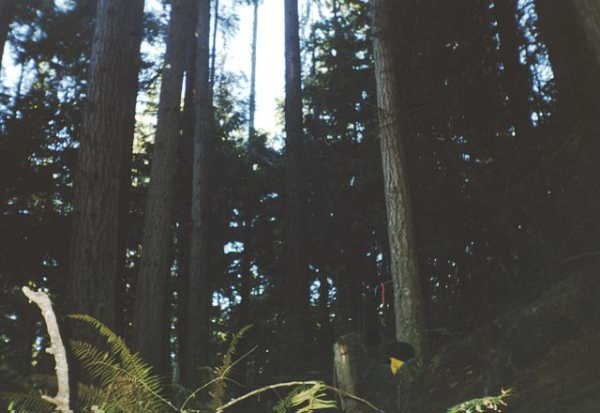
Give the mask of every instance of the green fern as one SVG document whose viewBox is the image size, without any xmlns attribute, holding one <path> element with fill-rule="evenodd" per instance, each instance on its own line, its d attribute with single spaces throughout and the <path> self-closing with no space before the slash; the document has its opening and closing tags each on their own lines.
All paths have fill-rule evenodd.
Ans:
<svg viewBox="0 0 600 413">
<path fill-rule="evenodd" d="M 471 400 L 460 404 L 453 407 L 448 410 L 448 413 L 476 413 L 497 412 L 501 412 L 507 405 L 506 400 L 510 397 L 511 391 L 509 390 L 501 390 L 501 394 L 497 396 L 488 397 Z"/>
<path fill-rule="evenodd" d="M 288 396 L 283 399 L 274 406 L 273 411 L 276 413 L 288 413 L 292 412 L 301 413 L 312 413 L 316 411 L 331 409 L 336 409 L 337 405 L 335 401 L 330 399 L 327 393 L 327 387 L 324 383 L 318 382 L 308 387 L 300 387 L 288 394 Z"/>
<path fill-rule="evenodd" d="M 234 357 L 236 353 L 239 342 L 252 326 L 248 325 L 241 329 L 241 330 L 234 334 L 224 355 L 221 365 L 213 369 L 213 373 L 216 380 L 214 387 L 211 394 L 215 407 L 223 405 L 228 386 L 227 382 L 229 374 L 235 363 Z"/>
<path fill-rule="evenodd" d="M 80 361 L 85 369 L 96 382 L 97 389 L 89 388 L 82 401 L 86 407 L 97 406 L 106 412 L 124 412 L 128 413 L 143 412 L 159 412 L 169 403 L 160 396 L 162 389 L 160 378 L 152 373 L 151 367 L 144 363 L 138 355 L 131 352 L 123 340 L 102 323 L 92 317 L 84 315 L 73 315 L 69 317 L 89 324 L 99 335 L 105 339 L 109 347 L 109 352 L 103 352 L 90 343 L 78 341 L 70 342 L 73 353 Z"/>
<path fill-rule="evenodd" d="M 3 399 L 9 400 L 7 413 L 50 413 L 54 411 L 54 406 L 42 399 L 39 393 L 32 391 L 32 392 L 23 394 L 19 393 L 9 393 L 1 395 Z"/>
</svg>

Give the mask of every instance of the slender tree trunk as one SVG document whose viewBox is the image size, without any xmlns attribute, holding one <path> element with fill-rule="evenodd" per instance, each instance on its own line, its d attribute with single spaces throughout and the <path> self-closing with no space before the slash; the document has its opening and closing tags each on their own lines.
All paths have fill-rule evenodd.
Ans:
<svg viewBox="0 0 600 413">
<path fill-rule="evenodd" d="M 257 54 L 257 45 L 258 23 L 259 0 L 253 0 L 253 24 L 252 33 L 251 56 L 251 73 L 250 86 L 249 109 L 249 117 L 248 140 L 249 144 L 253 140 L 255 133 L 255 123 L 256 101 L 256 76 Z"/>
<path fill-rule="evenodd" d="M 301 170 L 303 145 L 301 78 L 301 69 L 299 35 L 298 0 L 285 0 L 285 94 L 286 164 L 286 241 L 285 298 L 285 307 L 291 331 L 287 338 L 292 346 L 296 345 L 301 346 L 304 333 L 303 323 L 308 307 L 308 272 L 303 232 L 304 222 L 303 204 L 305 195 L 303 181 L 304 177 Z"/>
<path fill-rule="evenodd" d="M 252 236 L 252 220 L 254 215 L 251 188 L 251 184 L 253 177 L 253 173 L 252 166 L 254 162 L 253 154 L 255 141 L 255 130 L 254 125 L 256 93 L 256 57 L 257 35 L 258 13 L 258 0 L 255 0 L 253 6 L 254 15 L 252 40 L 251 49 L 251 74 L 249 104 L 248 121 L 248 138 L 247 142 L 248 160 L 246 167 L 246 182 L 247 190 L 244 191 L 244 217 L 243 236 L 244 250 L 242 254 L 241 271 L 240 271 L 242 278 L 240 296 L 241 297 L 240 310 L 241 315 L 239 328 L 242 328 L 250 322 L 247 314 L 250 295 L 250 282 L 252 275 L 250 271 L 252 256 L 250 250 L 250 244 Z"/>
<path fill-rule="evenodd" d="M 140 57 L 139 52 L 142 35 L 143 0 L 130 0 L 126 2 L 114 0 L 100 0 L 98 4 L 91 60 L 88 76 L 88 100 L 84 115 L 78 162 L 75 174 L 73 230 L 71 239 L 70 270 L 75 311 L 92 315 L 114 328 L 116 321 L 116 302 L 117 280 L 122 253 L 119 249 L 120 211 L 122 194 L 123 176 L 129 173 L 122 168 L 130 161 L 133 138 Z"/>
<path fill-rule="evenodd" d="M 530 80 L 530 74 L 527 66 L 521 63 L 520 58 L 520 47 L 522 44 L 522 37 L 517 22 L 517 0 L 506 0 L 495 3 L 497 12 L 497 17 L 499 25 L 500 39 L 501 44 L 500 51 L 501 58 L 504 66 L 504 79 L 510 99 L 510 111 L 514 120 L 514 124 L 517 136 L 520 138 L 529 136 L 532 128 L 529 98 L 531 89 Z"/>
<path fill-rule="evenodd" d="M 216 48 L 218 31 L 219 23 L 219 0 L 214 0 L 214 8 L 213 12 L 214 16 L 214 22 L 212 36 L 212 41 L 210 63 L 210 79 L 209 79 L 211 90 L 211 100 L 214 93 L 215 80 L 216 70 Z"/>
<path fill-rule="evenodd" d="M 185 386 L 193 388 L 201 382 L 200 368 L 207 365 L 207 350 L 209 329 L 208 322 L 209 297 L 208 274 L 209 262 L 207 232 L 209 205 L 208 177 L 211 147 L 213 143 L 210 136 L 212 129 L 212 103 L 210 99 L 209 66 L 210 0 L 200 0 L 199 5 L 196 32 L 197 39 L 196 46 L 194 97 L 194 113 L 195 117 L 193 157 L 192 197 L 191 215 L 192 219 L 191 237 L 190 270 L 186 302 L 186 334 L 183 338 L 184 346 L 182 365 L 182 381 Z"/>
<path fill-rule="evenodd" d="M 173 228 L 176 162 L 177 145 L 181 134 L 181 101 L 186 52 L 186 40 L 190 27 L 194 27 L 195 20 L 192 14 L 192 0 L 174 0 L 172 4 L 166 53 L 162 79 L 156 132 L 151 170 L 151 179 L 146 204 L 142 258 L 136 288 L 136 299 L 134 333 L 137 348 L 144 359 L 157 369 L 160 374 L 166 373 L 168 320 L 167 299 L 169 295 L 167 289 L 167 282 L 171 267 L 174 235 Z"/>
<path fill-rule="evenodd" d="M 15 10 L 16 8 L 17 0 L 0 0 L 0 66 L 3 58 L 3 54 L 8 35 L 10 25 L 13 19 Z"/>
<path fill-rule="evenodd" d="M 397 43 L 393 35 L 392 0 L 372 0 L 373 10 L 373 43 L 375 62 L 375 69 L 382 164 L 384 179 L 392 278 L 394 290 L 395 334 L 396 340 L 411 343 L 415 348 L 419 357 L 423 356 L 425 339 L 423 330 L 424 320 L 424 307 L 418 267 L 410 199 L 406 155 L 404 146 L 406 117 L 402 109 L 399 93 L 400 87 L 397 68 L 394 64 L 394 53 Z"/>
</svg>

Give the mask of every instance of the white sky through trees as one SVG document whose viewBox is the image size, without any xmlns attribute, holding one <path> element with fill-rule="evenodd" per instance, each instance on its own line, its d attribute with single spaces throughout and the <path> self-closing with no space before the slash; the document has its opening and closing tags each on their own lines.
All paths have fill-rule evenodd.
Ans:
<svg viewBox="0 0 600 413">
<path fill-rule="evenodd" d="M 272 135 L 280 135 L 282 128 L 278 106 L 282 101 L 284 94 L 284 27 L 283 0 L 262 0 L 259 13 L 257 67 L 256 128 Z M 245 81 L 241 82 L 239 90 L 231 92 L 247 101 L 249 92 L 252 22 L 252 6 L 242 4 L 241 0 L 220 0 L 220 9 L 225 16 L 234 12 L 238 15 L 238 30 L 225 42 L 221 30 L 218 35 L 217 52 L 217 70 L 224 70 L 243 77 Z M 8 94 L 13 90 L 19 76 L 20 68 L 14 64 L 14 53 L 8 45 L 2 64 L 2 86 Z M 164 13 L 160 0 L 146 0 L 146 11 Z M 162 50 L 153 49 L 146 44 L 142 47 L 143 52 L 158 56 Z M 56 0 L 57 7 L 69 7 L 72 2 L 68 0 Z M 224 61 L 224 68 L 218 66 Z"/>
</svg>

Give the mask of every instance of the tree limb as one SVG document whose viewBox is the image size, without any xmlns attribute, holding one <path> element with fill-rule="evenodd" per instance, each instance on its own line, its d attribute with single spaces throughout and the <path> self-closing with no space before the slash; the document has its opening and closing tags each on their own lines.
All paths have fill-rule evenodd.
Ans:
<svg viewBox="0 0 600 413">
<path fill-rule="evenodd" d="M 64 413 L 74 413 L 70 408 L 70 394 L 68 374 L 68 365 L 66 352 L 55 315 L 52 306 L 51 300 L 45 292 L 41 291 L 35 292 L 25 286 L 21 290 L 27 298 L 38 306 L 45 321 L 51 344 L 46 350 L 47 353 L 52 354 L 55 360 L 55 368 L 57 377 L 58 389 L 56 396 L 52 397 L 46 395 L 42 395 L 43 399 L 56 406 L 56 411 Z"/>
</svg>

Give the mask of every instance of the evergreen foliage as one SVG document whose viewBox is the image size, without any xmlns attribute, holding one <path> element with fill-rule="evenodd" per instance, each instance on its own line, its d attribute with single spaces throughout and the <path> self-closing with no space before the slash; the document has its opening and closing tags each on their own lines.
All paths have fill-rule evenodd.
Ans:
<svg viewBox="0 0 600 413">
<path fill-rule="evenodd" d="M 590 2 L 534 0 L 432 2 L 428 1 L 388 2 L 395 25 L 395 66 L 403 85 L 399 93 L 406 123 L 408 175 L 414 207 L 417 251 L 426 301 L 430 354 L 448 354 L 444 351 L 510 310 L 522 308 L 574 272 L 597 272 L 600 190 L 597 178 L 599 70 L 594 44 L 587 38 L 574 5 Z M 227 72 L 221 64 L 232 58 L 228 46 L 240 30 L 240 11 L 253 6 L 254 0 L 220 0 L 214 80 L 215 149 L 211 159 L 207 237 L 210 241 L 206 293 L 210 303 L 207 366 L 224 365 L 210 371 L 213 408 L 245 392 L 235 382 L 252 389 L 293 379 L 332 381 L 332 344 L 348 332 L 361 332 L 370 364 L 360 371 L 367 398 L 385 406 L 397 383 L 387 374 L 382 350 L 394 335 L 391 281 L 371 40 L 376 31 L 370 20 L 368 0 L 309 1 L 302 15 L 303 171 L 308 299 L 301 353 L 291 355 L 283 351 L 290 325 L 284 310 L 293 291 L 285 288 L 285 162 L 282 138 L 274 131 L 257 131 L 252 142 L 247 141 L 248 106 L 245 74 Z M 15 395 L 46 388 L 53 365 L 43 351 L 49 343 L 34 311 L 21 299 L 20 285 L 51 290 L 60 314 L 72 313 L 67 265 L 73 208 L 73 177 L 81 136 L 97 0 L 58 1 L 18 0 L 8 35 L 0 88 L 0 391 Z M 85 404 L 126 409 L 161 408 L 161 398 L 179 385 L 185 329 L 186 276 L 189 269 L 189 204 L 191 197 L 191 90 L 186 86 L 178 152 L 175 212 L 169 236 L 170 264 L 164 293 L 169 306 L 163 327 L 167 334 L 168 378 L 159 381 L 131 350 L 134 300 L 142 250 L 144 212 L 150 173 L 159 85 L 165 68 L 162 56 L 171 1 L 152 2 L 144 18 L 144 44 L 134 148 L 123 222 L 124 235 L 116 295 L 118 322 L 114 334 L 85 318 L 106 341 L 106 347 L 88 344 L 73 330 L 73 348 L 88 364 L 89 378 L 99 384 L 79 389 Z M 482 348 L 507 348 L 507 354 L 490 356 L 490 371 L 509 371 L 494 383 L 496 391 L 551 350 L 529 349 L 515 368 L 505 336 L 499 333 L 477 345 Z M 570 321 L 554 332 L 555 319 L 543 326 L 560 340 L 576 340 L 580 325 L 595 319 L 598 308 L 589 303 L 586 320 L 571 320 L 570 314 L 553 313 Z M 130 405 L 121 398 L 131 385 L 148 406 Z M 460 360 L 467 364 L 486 357 L 469 353 Z M 266 36 L 268 22 L 260 20 L 258 37 Z M 242 336 L 230 334 L 251 323 L 254 327 Z M 474 391 L 485 395 L 490 388 L 482 380 Z M 259 49 L 258 71 L 269 65 Z M 270 407 L 278 400 L 268 391 L 263 396 Z M 125 386 L 114 386 L 113 375 L 118 373 Z M 178 402 L 191 393 L 173 391 Z M 301 387 L 320 398 L 315 387 Z M 42 411 L 43 406 L 29 405 L 29 410 Z M 235 365 L 235 354 L 247 354 Z M 187 68 L 188 87 L 194 74 Z"/>
</svg>

